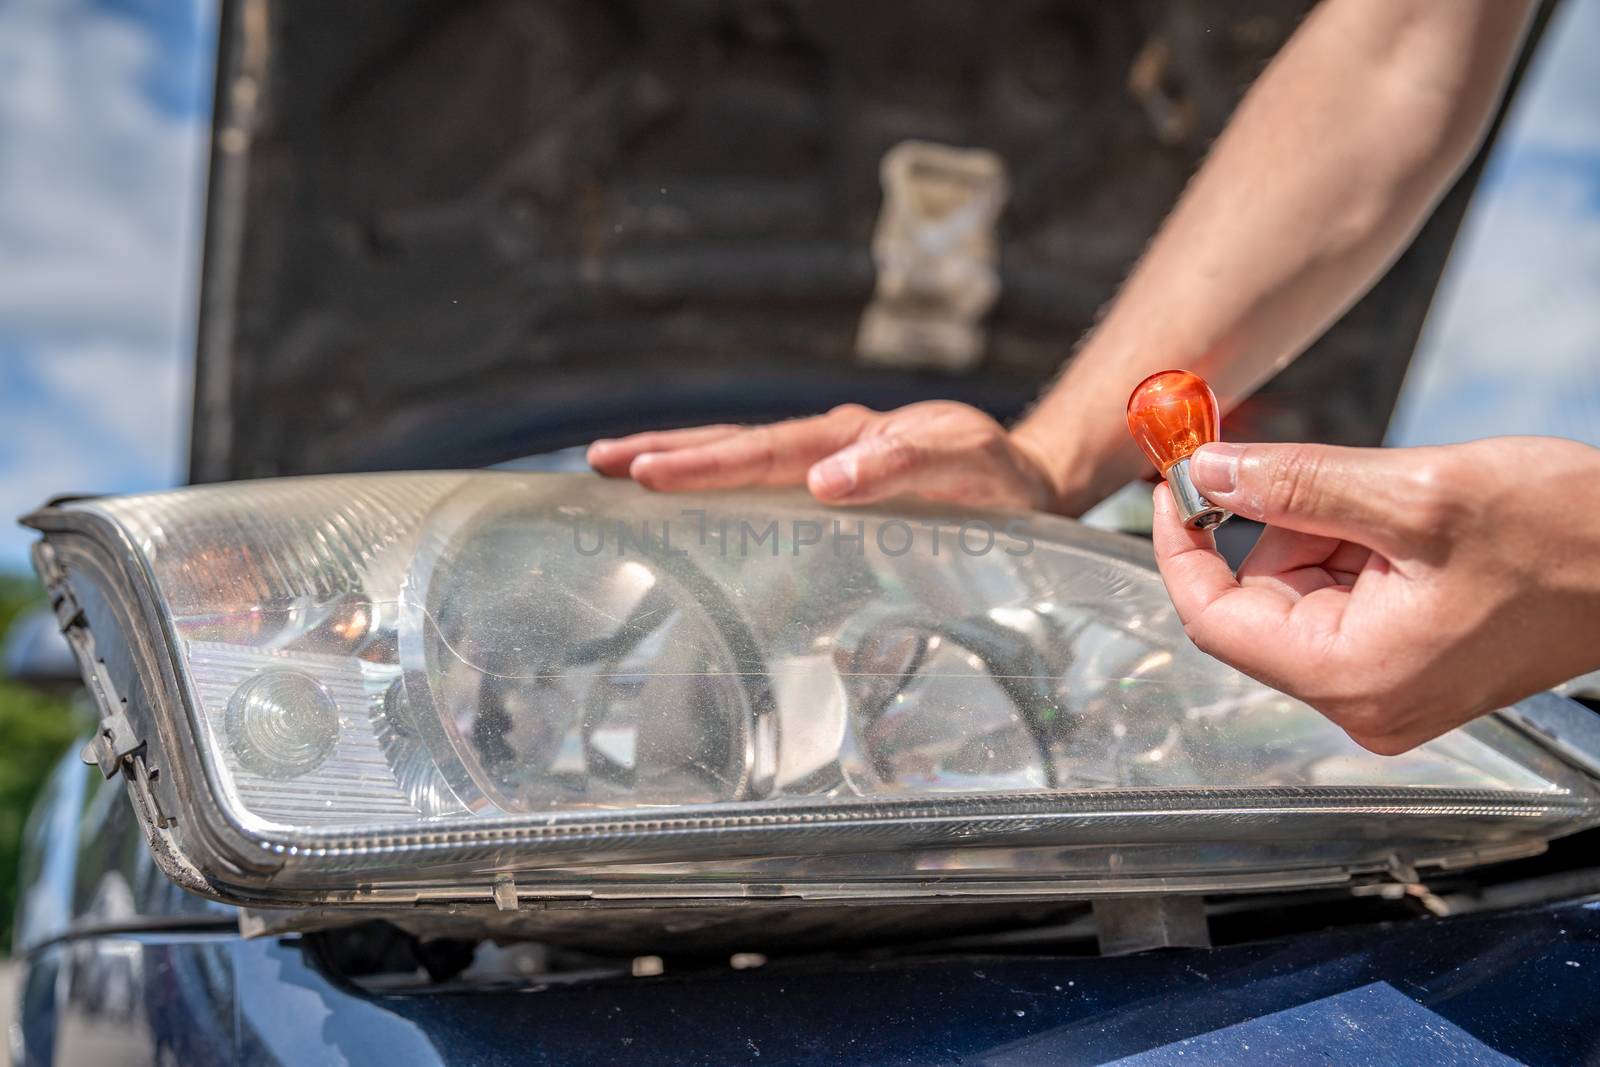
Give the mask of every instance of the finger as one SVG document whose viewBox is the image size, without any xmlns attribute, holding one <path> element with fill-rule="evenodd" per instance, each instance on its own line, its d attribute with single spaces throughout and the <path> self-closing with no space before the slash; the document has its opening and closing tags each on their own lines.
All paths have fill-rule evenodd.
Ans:
<svg viewBox="0 0 1600 1067">
<path fill-rule="evenodd" d="M 1165 483 L 1155 490 L 1155 514 L 1152 533 L 1157 564 L 1175 607 L 1191 639 L 1202 650 L 1246 674 L 1292 694 L 1299 680 L 1321 667 L 1313 652 L 1323 643 L 1323 635 L 1337 628 L 1337 612 L 1343 606 L 1320 599 L 1328 590 L 1295 600 L 1274 589 L 1241 585 L 1211 543 L 1211 533 L 1188 529 L 1179 517 Z"/>
<path fill-rule="evenodd" d="M 870 503 L 905 493 L 914 493 L 929 488 L 939 466 L 932 451 L 910 434 L 899 433 L 877 436 L 856 442 L 815 464 L 807 473 L 807 488 L 820 500 L 833 503 Z"/>
<path fill-rule="evenodd" d="M 1216 552 L 1211 532 L 1191 529 L 1179 519 L 1168 486 L 1163 482 L 1155 488 L 1152 540 L 1158 567 L 1180 619 L 1188 626 L 1199 619 L 1210 606 L 1222 598 L 1242 588 L 1224 559 Z"/>
<path fill-rule="evenodd" d="M 820 501 L 837 504 L 869 504 L 905 494 L 956 501 L 971 506 L 1042 507 L 1041 492 L 1015 469 L 1009 456 L 926 430 L 922 432 L 889 433 L 868 437 L 815 464 L 808 473 L 807 486 Z"/>
<path fill-rule="evenodd" d="M 1267 527 L 1236 572 L 1241 585 L 1274 589 L 1296 600 L 1318 589 L 1336 585 L 1351 585 L 1371 551 L 1351 542 L 1288 530 L 1281 527 Z"/>
<path fill-rule="evenodd" d="M 811 464 L 851 442 L 873 414 L 865 409 L 838 409 L 826 415 L 751 428 L 721 439 L 673 451 L 647 452 L 635 458 L 629 468 L 629 475 L 648 488 L 667 491 L 801 484 Z"/>
<path fill-rule="evenodd" d="M 634 434 L 618 439 L 604 439 L 593 441 L 586 453 L 587 462 L 599 473 L 613 477 L 624 477 L 636 456 L 651 452 L 676 450 L 708 443 L 742 432 L 742 426 L 722 424 Z"/>
<path fill-rule="evenodd" d="M 1323 565 L 1342 587 L 1353 585 L 1358 577 L 1369 568 L 1369 561 L 1374 559 L 1371 549 L 1354 542 L 1344 541 Z"/>
<path fill-rule="evenodd" d="M 1214 502 L 1242 516 L 1308 534 L 1354 541 L 1393 556 L 1408 554 L 1428 532 L 1418 527 L 1418 494 L 1432 490 L 1424 460 L 1408 449 L 1365 449 L 1296 444 L 1225 444 L 1205 445 L 1190 458 L 1190 474 L 1199 490 Z"/>
</svg>

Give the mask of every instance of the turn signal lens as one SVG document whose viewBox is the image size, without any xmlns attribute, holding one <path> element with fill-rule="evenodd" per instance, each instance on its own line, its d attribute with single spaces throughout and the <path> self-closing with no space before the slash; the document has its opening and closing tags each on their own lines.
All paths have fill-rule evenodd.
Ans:
<svg viewBox="0 0 1600 1067">
<path fill-rule="evenodd" d="M 1214 442 L 1219 439 L 1220 415 L 1215 395 L 1205 380 L 1188 371 L 1169 370 L 1150 375 L 1135 388 L 1128 401 L 1127 418 L 1130 432 L 1144 453 L 1164 476 L 1175 463 L 1188 457 L 1203 444 Z"/>
</svg>

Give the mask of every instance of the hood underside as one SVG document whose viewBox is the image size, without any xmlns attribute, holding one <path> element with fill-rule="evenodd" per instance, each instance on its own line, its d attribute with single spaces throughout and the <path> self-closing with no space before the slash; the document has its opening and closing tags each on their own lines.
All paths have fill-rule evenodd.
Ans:
<svg viewBox="0 0 1600 1067">
<path fill-rule="evenodd" d="M 191 476 L 202 481 L 324 471 L 484 464 L 653 426 L 791 416 L 854 400 L 882 406 L 937 396 L 969 400 L 1002 416 L 1014 414 L 1056 370 L 1152 235 L 1246 86 L 1294 28 L 1309 3 L 1156 2 L 1114 5 L 1072 0 L 1004 4 L 674 1 L 368 0 L 334 7 L 239 0 L 224 3 L 198 355 Z M 995 291 L 976 360 L 959 371 L 929 371 L 911 341 L 899 367 L 863 359 L 858 331 L 879 281 L 872 251 L 885 153 L 906 140 L 993 152 L 1009 191 L 990 233 Z M 1478 171 L 1475 164 L 1384 281 L 1315 348 L 1239 413 L 1236 433 L 1377 444 Z"/>
</svg>

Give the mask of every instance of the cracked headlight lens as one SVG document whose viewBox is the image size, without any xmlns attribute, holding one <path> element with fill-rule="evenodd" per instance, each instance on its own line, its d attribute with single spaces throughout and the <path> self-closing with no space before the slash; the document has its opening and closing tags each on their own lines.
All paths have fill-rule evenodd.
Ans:
<svg viewBox="0 0 1600 1067">
<path fill-rule="evenodd" d="M 1600 804 L 1582 758 L 1556 756 L 1528 712 L 1480 721 L 1394 759 L 1367 754 L 1312 710 L 1202 655 L 1185 639 L 1142 543 L 1049 517 L 884 509 L 829 511 L 794 493 L 667 497 L 587 476 L 485 472 L 294 479 L 66 503 L 37 513 L 39 567 L 58 598 L 109 725 L 96 750 L 107 771 L 127 770 L 170 868 L 226 899 L 261 901 L 487 899 L 509 879 L 521 896 L 870 895 L 1081 893 L 1154 884 L 1213 888 L 1337 880 L 1406 863 L 1458 863 L 1535 851 L 1549 838 L 1596 822 Z M 1552 697 L 1534 719 L 1575 709 Z"/>
</svg>

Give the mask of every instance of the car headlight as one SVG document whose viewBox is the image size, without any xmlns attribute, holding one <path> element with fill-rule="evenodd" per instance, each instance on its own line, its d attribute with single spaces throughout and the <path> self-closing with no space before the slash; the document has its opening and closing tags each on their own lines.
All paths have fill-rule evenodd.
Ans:
<svg viewBox="0 0 1600 1067">
<path fill-rule="evenodd" d="M 1142 543 L 1049 517 L 907 510 L 825 510 L 795 493 L 667 497 L 587 476 L 481 472 L 293 479 L 60 503 L 27 520 L 45 533 L 36 556 L 105 718 L 89 756 L 127 777 L 159 861 L 188 887 L 236 902 L 281 903 L 621 898 L 1040 895 L 1310 884 L 1411 864 L 1460 863 L 1536 851 L 1550 838 L 1597 822 L 1596 782 L 1539 736 L 1551 710 L 1484 719 L 1394 759 L 1369 755 L 1312 710 L 1207 658 L 1186 641 Z"/>
</svg>

